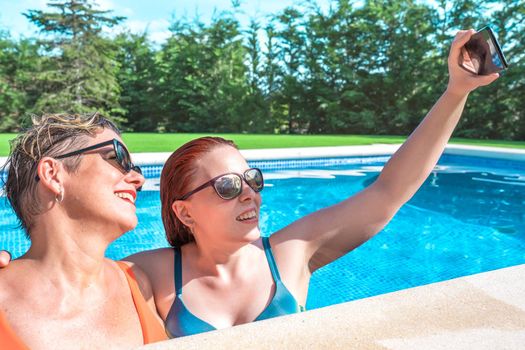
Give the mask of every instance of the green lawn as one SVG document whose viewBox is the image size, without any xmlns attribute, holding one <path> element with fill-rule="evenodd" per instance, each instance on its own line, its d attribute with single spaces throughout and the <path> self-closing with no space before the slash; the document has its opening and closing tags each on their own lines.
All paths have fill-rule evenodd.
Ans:
<svg viewBox="0 0 525 350">
<path fill-rule="evenodd" d="M 303 147 L 328 146 L 357 145 L 365 145 L 377 143 L 383 143 L 390 144 L 403 142 L 406 137 L 396 136 L 377 136 L 355 135 L 270 135 L 248 134 L 214 134 L 225 138 L 234 140 L 241 149 L 274 148 Z M 145 133 L 128 133 L 123 135 L 123 138 L 129 148 L 133 152 L 171 152 L 184 143 L 194 138 L 201 136 L 211 134 L 167 134 Z M 456 138 L 451 141 L 453 143 L 514 148 L 525 148 L 525 142 L 488 140 L 481 140 Z M 4 156 L 8 154 L 9 150 L 9 145 L 8 141 L 15 137 L 15 134 L 0 134 L 0 156 Z"/>
</svg>

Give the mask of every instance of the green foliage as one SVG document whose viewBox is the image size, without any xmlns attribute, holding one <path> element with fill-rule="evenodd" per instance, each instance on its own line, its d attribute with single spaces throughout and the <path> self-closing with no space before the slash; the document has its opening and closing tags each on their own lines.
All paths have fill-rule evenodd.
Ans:
<svg viewBox="0 0 525 350">
<path fill-rule="evenodd" d="M 16 131 L 28 113 L 99 110 L 117 119 L 125 130 L 147 132 L 222 132 L 310 134 L 389 134 L 406 135 L 413 130 L 446 87 L 448 50 L 454 34 L 459 29 L 478 28 L 488 24 L 496 31 L 510 62 L 510 69 L 496 82 L 472 93 L 456 133 L 460 137 L 517 140 L 525 140 L 525 24 L 525 3 L 521 1 L 477 0 L 437 0 L 432 2 L 416 0 L 332 0 L 328 9 L 323 9 L 313 0 L 307 0 L 276 13 L 265 24 L 254 19 L 244 29 L 235 16 L 241 11 L 242 1 L 232 1 L 233 11 L 218 13 L 208 25 L 198 20 L 176 20 L 172 22 L 170 38 L 159 47 L 151 43 L 146 34 L 123 33 L 111 38 L 103 35 L 102 30 L 120 23 L 124 18 L 94 9 L 91 0 L 56 0 L 48 4 L 53 11 L 28 11 L 25 16 L 42 30 L 43 38 L 12 40 L 6 32 L 0 32 L 0 131 Z"/>
<path fill-rule="evenodd" d="M 199 22 L 191 23 L 175 22 L 172 27 L 172 36 L 161 50 L 162 72 L 162 98 L 166 112 L 163 126 L 166 131 L 181 131 L 185 132 L 197 130 L 210 132 L 215 131 L 223 132 L 242 131 L 252 122 L 250 115 L 245 115 L 250 86 L 248 79 L 248 68 L 244 65 L 246 53 L 238 22 L 230 17 L 224 16 L 214 19 L 208 27 Z"/>
<path fill-rule="evenodd" d="M 33 40 L 23 39 L 16 42 L 11 39 L 8 32 L 0 32 L 0 130 L 9 130 L 16 131 L 23 124 L 25 115 L 35 103 L 40 94 L 35 81 L 35 74 L 39 67 L 41 61 L 37 51 L 38 47 Z"/>
<path fill-rule="evenodd" d="M 125 130 L 136 131 L 148 131 L 157 130 L 159 123 L 162 119 L 161 101 L 159 97 L 159 90 L 158 86 L 161 79 L 159 67 L 156 61 L 156 54 L 148 40 L 146 33 L 140 35 L 127 33 L 118 35 L 115 40 L 119 50 L 116 56 L 116 60 L 120 65 L 117 77 L 121 89 L 119 103 L 125 114 L 127 119 L 123 126 Z"/>
<path fill-rule="evenodd" d="M 41 66 L 36 78 L 41 94 L 32 109 L 37 113 L 50 113 L 61 112 L 82 113 L 97 110 L 120 121 L 120 109 L 118 103 L 120 87 L 116 77 L 118 66 L 115 56 L 116 49 L 112 41 L 101 35 L 103 28 L 114 26 L 122 21 L 124 17 L 107 17 L 108 11 L 95 10 L 88 0 L 69 0 L 67 1 L 53 1 L 47 4 L 56 11 L 46 12 L 38 10 L 31 10 L 24 14 L 35 25 L 40 28 L 40 32 L 46 36 L 39 41 L 42 47 Z"/>
</svg>

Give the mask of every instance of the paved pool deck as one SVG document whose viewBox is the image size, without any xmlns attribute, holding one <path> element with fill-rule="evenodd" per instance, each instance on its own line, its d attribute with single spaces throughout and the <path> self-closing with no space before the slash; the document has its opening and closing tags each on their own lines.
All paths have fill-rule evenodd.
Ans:
<svg viewBox="0 0 525 350">
<path fill-rule="evenodd" d="M 373 145 L 351 146 L 319 147 L 287 148 L 263 149 L 241 150 L 241 152 L 247 160 L 304 159 L 356 156 L 392 155 L 402 144 L 375 144 Z M 458 145 L 454 144 L 452 145 L 447 145 L 444 153 L 447 154 L 503 159 L 508 160 L 516 160 L 525 161 L 525 149 L 480 146 Z M 133 159 L 136 164 L 141 165 L 145 164 L 152 165 L 159 165 L 164 164 L 172 152 L 158 152 L 156 153 L 139 153 L 133 154 Z"/>
<path fill-rule="evenodd" d="M 525 349 L 525 264 L 445 281 L 336 305 L 292 315 L 251 323 L 230 328 L 143 346 L 141 350 L 190 349 L 310 349 L 439 350 L 443 349 L 478 350 Z"/>
</svg>

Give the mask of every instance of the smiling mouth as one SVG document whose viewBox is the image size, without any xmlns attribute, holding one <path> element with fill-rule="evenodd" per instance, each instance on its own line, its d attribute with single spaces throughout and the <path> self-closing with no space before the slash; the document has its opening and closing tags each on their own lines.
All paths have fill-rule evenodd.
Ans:
<svg viewBox="0 0 525 350">
<path fill-rule="evenodd" d="M 250 211 L 240 215 L 235 219 L 238 221 L 244 221 L 251 220 L 257 218 L 257 214 L 255 210 L 252 210 Z"/>
<path fill-rule="evenodd" d="M 118 192 L 114 194 L 116 195 L 116 196 L 125 200 L 127 200 L 131 202 L 133 204 L 135 203 L 135 199 L 130 193 L 122 192 Z"/>
</svg>

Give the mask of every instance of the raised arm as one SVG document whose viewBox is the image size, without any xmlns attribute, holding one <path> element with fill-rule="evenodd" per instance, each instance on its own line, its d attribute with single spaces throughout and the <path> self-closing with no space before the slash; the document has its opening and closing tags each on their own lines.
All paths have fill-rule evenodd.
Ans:
<svg viewBox="0 0 525 350">
<path fill-rule="evenodd" d="M 448 58 L 449 82 L 446 90 L 424 119 L 386 164 L 377 180 L 370 186 L 353 196 L 335 205 L 313 213 L 297 221 L 273 235 L 271 241 L 277 256 L 287 256 L 285 265 L 300 265 L 307 266 L 310 273 L 343 255 L 360 245 L 377 233 L 386 225 L 400 208 L 405 203 L 413 196 L 434 168 L 460 118 L 469 93 L 477 87 L 489 84 L 499 77 L 497 73 L 487 76 L 479 76 L 471 74 L 460 68 L 459 63 L 462 48 L 475 31 L 470 30 L 458 32 L 452 44 Z"/>
</svg>

